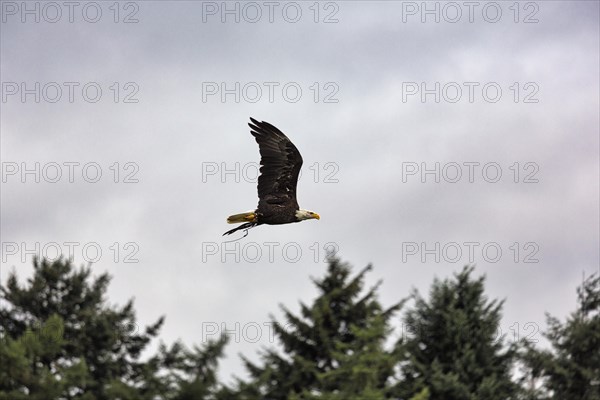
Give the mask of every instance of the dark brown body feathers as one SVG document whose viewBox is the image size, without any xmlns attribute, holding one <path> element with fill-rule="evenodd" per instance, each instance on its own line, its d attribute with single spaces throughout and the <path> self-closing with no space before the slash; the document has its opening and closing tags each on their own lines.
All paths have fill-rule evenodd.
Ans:
<svg viewBox="0 0 600 400">
<path fill-rule="evenodd" d="M 258 224 L 283 224 L 297 222 L 296 213 L 299 207 L 296 197 L 296 190 L 298 178 L 303 161 L 298 149 L 279 129 L 266 122 L 260 122 L 251 118 L 252 123 L 248 124 L 251 129 L 251 133 L 258 143 L 261 156 L 261 162 L 260 175 L 258 179 L 258 190 L 259 202 L 256 211 Z"/>
</svg>

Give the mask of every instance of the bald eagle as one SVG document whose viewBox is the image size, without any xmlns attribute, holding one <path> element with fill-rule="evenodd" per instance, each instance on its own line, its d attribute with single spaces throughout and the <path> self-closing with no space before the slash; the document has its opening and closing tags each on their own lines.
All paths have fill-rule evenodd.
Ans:
<svg viewBox="0 0 600 400">
<path fill-rule="evenodd" d="M 296 187 L 303 160 L 296 146 L 289 140 L 287 136 L 274 126 L 266 122 L 260 122 L 250 117 L 252 123 L 248 124 L 259 146 L 261 157 L 260 175 L 258 179 L 258 194 L 259 198 L 258 207 L 253 211 L 232 215 L 227 218 L 227 224 L 242 223 L 242 225 L 226 232 L 222 235 L 229 235 L 241 229 L 248 229 L 263 224 L 271 225 L 293 223 L 309 219 L 321 219 L 318 214 L 311 211 L 300 209 L 296 197 Z"/>
</svg>

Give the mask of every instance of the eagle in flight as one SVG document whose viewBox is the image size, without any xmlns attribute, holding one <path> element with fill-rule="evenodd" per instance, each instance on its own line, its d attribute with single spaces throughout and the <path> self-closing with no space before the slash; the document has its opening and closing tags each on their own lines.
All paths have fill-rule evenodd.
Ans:
<svg viewBox="0 0 600 400">
<path fill-rule="evenodd" d="M 226 222 L 231 224 L 244 223 L 240 226 L 226 232 L 222 235 L 229 235 L 239 230 L 251 228 L 263 224 L 271 225 L 293 223 L 309 219 L 321 219 L 317 213 L 299 208 L 296 196 L 297 183 L 303 160 L 298 150 L 288 137 L 273 125 L 250 118 L 252 123 L 248 124 L 259 146 L 261 157 L 260 175 L 258 179 L 258 191 L 259 201 L 256 210 L 229 216 Z"/>
</svg>

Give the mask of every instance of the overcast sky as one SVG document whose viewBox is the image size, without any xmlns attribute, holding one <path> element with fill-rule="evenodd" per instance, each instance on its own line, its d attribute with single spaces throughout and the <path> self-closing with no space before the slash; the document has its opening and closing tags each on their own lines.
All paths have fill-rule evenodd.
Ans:
<svg viewBox="0 0 600 400">
<path fill-rule="evenodd" d="M 300 300 L 309 303 L 317 293 L 309 278 L 323 276 L 325 247 L 334 249 L 357 270 L 373 262 L 368 284 L 383 280 L 379 300 L 388 306 L 408 295 L 414 286 L 426 294 L 434 277 L 446 278 L 469 263 L 476 264 L 476 274 L 486 274 L 488 296 L 505 300 L 502 332 L 541 339 L 546 310 L 562 318 L 576 307 L 575 287 L 599 268 L 599 2 L 588 1 L 440 3 L 367 1 L 268 3 L 169 1 L 53 3 L 2 1 L 1 46 L 1 132 L 2 188 L 1 199 L 2 283 L 14 267 L 22 280 L 31 274 L 32 255 L 36 250 L 49 257 L 71 252 L 76 265 L 92 264 L 94 273 L 109 272 L 113 277 L 108 297 L 111 304 L 123 304 L 133 296 L 141 326 L 167 315 L 161 338 L 168 343 L 180 338 L 187 344 L 201 343 L 225 328 L 236 332 L 221 368 L 223 378 L 244 374 L 237 352 L 256 360 L 257 350 L 270 344 L 268 314 L 280 315 L 279 302 L 296 311 Z M 300 207 L 318 212 L 322 219 L 284 226 L 260 226 L 239 242 L 224 244 L 221 234 L 232 227 L 225 223 L 226 216 L 255 208 L 258 148 L 247 127 L 249 116 L 274 124 L 291 138 L 304 156 L 304 166 L 298 189 Z"/>
</svg>

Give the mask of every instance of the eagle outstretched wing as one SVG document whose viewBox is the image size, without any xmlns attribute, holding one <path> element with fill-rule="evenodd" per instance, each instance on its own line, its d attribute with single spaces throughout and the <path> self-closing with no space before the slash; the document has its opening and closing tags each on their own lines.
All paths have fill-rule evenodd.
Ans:
<svg viewBox="0 0 600 400">
<path fill-rule="evenodd" d="M 298 178 L 303 160 L 296 146 L 289 140 L 287 136 L 274 126 L 266 122 L 260 122 L 250 117 L 252 123 L 248 124 L 251 129 L 251 133 L 258 143 L 261 156 L 261 166 L 258 180 L 259 212 L 262 208 L 276 206 L 293 207 L 298 210 L 298 205 L 296 197 L 296 190 Z"/>
</svg>

